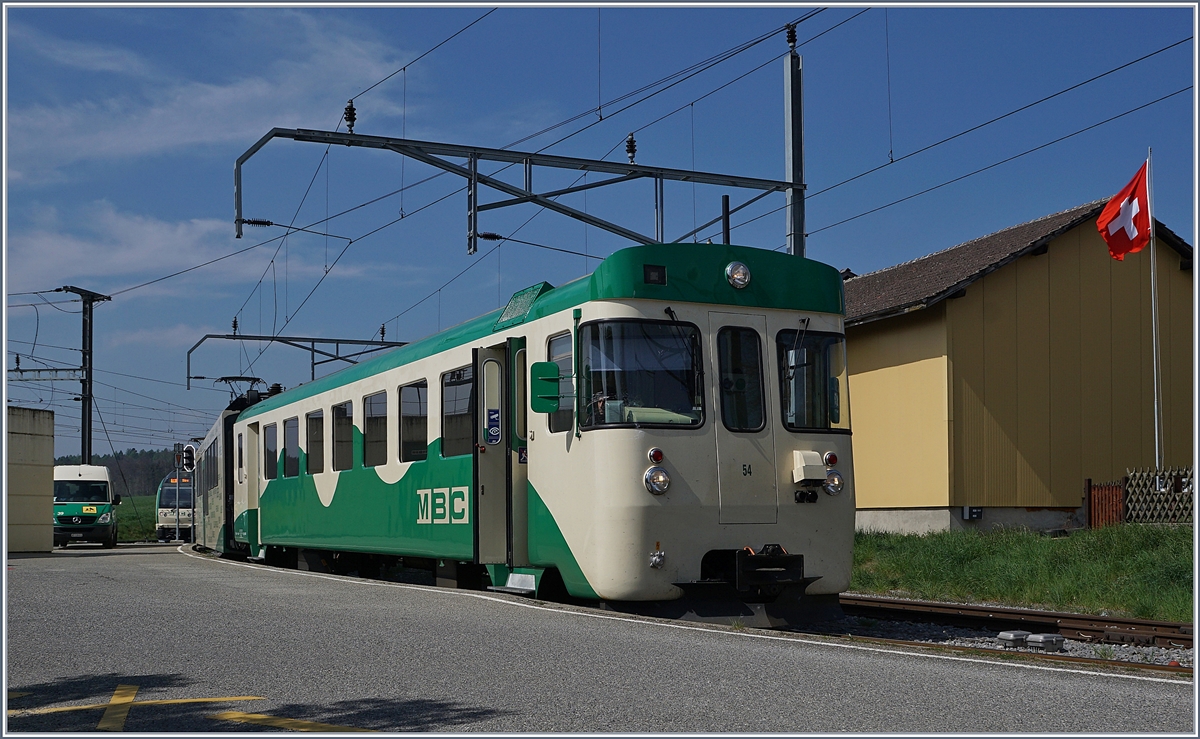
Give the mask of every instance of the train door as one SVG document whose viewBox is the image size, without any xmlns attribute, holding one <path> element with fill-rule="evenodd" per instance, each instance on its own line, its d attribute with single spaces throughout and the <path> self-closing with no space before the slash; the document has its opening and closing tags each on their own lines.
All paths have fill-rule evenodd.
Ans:
<svg viewBox="0 0 1200 739">
<path fill-rule="evenodd" d="M 511 560 L 511 544 L 510 533 L 511 505 L 509 437 L 511 404 L 507 397 L 507 376 L 508 346 L 502 344 L 492 347 L 476 349 L 474 353 L 474 368 L 479 390 L 478 401 L 475 405 L 474 434 L 474 513 L 477 562 L 481 564 L 509 564 Z"/>
<path fill-rule="evenodd" d="M 766 327 L 766 316 L 709 312 L 710 376 L 717 379 L 712 385 L 712 397 L 716 418 L 714 423 L 720 508 L 719 521 L 723 524 L 759 523 L 777 523 L 778 498 L 772 413 L 772 404 L 768 401 Z"/>
<path fill-rule="evenodd" d="M 509 394 L 511 444 L 507 445 L 510 458 L 509 497 L 511 510 L 510 521 L 510 540 L 511 566 L 526 566 L 530 564 L 528 556 L 528 416 L 529 412 L 527 396 L 528 370 L 528 357 L 525 337 L 508 340 Z"/>
</svg>

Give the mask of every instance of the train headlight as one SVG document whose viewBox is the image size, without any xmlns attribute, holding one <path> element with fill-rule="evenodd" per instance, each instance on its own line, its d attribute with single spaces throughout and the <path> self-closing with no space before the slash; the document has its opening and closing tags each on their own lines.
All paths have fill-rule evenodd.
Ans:
<svg viewBox="0 0 1200 739">
<path fill-rule="evenodd" d="M 830 495 L 837 495 L 842 492 L 844 485 L 844 481 L 842 476 L 837 470 L 830 470 L 827 474 L 826 479 L 822 486 L 825 492 Z"/>
<path fill-rule="evenodd" d="M 665 469 L 661 467 L 655 466 L 650 468 L 645 472 L 644 480 L 647 490 L 651 493 L 657 495 L 661 495 L 668 491 L 670 483 L 669 475 Z"/>
<path fill-rule="evenodd" d="M 737 289 L 741 289 L 745 287 L 749 284 L 751 278 L 749 268 L 743 263 L 735 261 L 728 264 L 725 271 L 727 279 L 732 286 Z"/>
<path fill-rule="evenodd" d="M 100 515 L 96 521 L 96 523 L 101 524 L 105 524 L 109 523 L 112 517 L 111 512 L 106 512 Z"/>
</svg>

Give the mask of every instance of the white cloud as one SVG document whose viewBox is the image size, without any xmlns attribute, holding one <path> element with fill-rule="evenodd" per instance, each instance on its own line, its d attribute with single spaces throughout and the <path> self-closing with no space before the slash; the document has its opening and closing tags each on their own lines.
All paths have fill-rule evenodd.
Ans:
<svg viewBox="0 0 1200 739">
<path fill-rule="evenodd" d="M 8 43 L 10 47 L 20 47 L 36 54 L 49 62 L 81 70 L 107 72 L 137 77 L 151 77 L 156 76 L 153 66 L 136 53 L 113 45 L 86 43 L 64 39 L 45 34 L 34 27 L 20 23 L 9 24 Z"/>
<path fill-rule="evenodd" d="M 200 146 L 251 143 L 274 126 L 333 128 L 345 102 L 344 95 L 355 93 L 393 72 L 400 52 L 366 36 L 366 31 L 294 11 L 244 17 L 268 22 L 276 34 L 282 22 L 292 26 L 288 53 L 257 74 L 216 81 L 152 76 L 148 62 L 126 49 L 66 41 L 26 28 L 9 41 L 22 50 L 29 44 L 43 54 L 64 54 L 59 61 L 72 66 L 99 68 L 139 78 L 126 93 L 108 97 L 87 97 L 60 103 L 42 102 L 8 107 L 9 183 L 39 184 L 63 180 L 65 168 L 80 162 L 178 152 Z M 385 94 L 377 93 L 371 98 L 372 114 L 381 117 L 396 115 L 399 109 Z"/>
<path fill-rule="evenodd" d="M 33 225 L 27 230 L 10 233 L 7 244 L 8 270 L 6 277 L 10 291 L 41 290 L 85 280 L 91 289 L 114 291 L 200 264 L 258 243 L 255 239 L 234 240 L 228 221 L 208 218 L 173 222 L 117 210 L 110 202 L 98 201 L 67 217 L 50 207 L 39 207 Z M 273 279 L 269 265 L 278 244 L 273 242 L 194 272 L 212 293 L 228 286 L 253 284 L 264 276 L 269 289 Z M 277 255 L 274 280 L 291 282 L 293 292 L 307 293 L 324 272 L 323 252 L 296 243 Z M 355 261 L 349 253 L 325 281 L 380 277 L 400 268 L 394 265 Z M 147 297 L 174 294 L 178 288 L 178 278 L 137 290 L 130 296 Z"/>
</svg>

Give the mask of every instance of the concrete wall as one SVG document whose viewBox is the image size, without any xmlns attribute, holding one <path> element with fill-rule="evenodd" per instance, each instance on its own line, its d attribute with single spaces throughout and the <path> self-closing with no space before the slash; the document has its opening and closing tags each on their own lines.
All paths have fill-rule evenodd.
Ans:
<svg viewBox="0 0 1200 739">
<path fill-rule="evenodd" d="M 1113 261 L 1091 220 L 1050 242 L 1046 254 L 1023 257 L 970 285 L 963 298 L 945 302 L 951 379 L 953 455 L 951 506 L 1079 507 L 1085 478 L 1107 481 L 1121 478 L 1127 468 L 1153 466 L 1154 452 L 1149 249 L 1127 256 L 1124 262 Z M 1180 257 L 1173 249 L 1157 245 L 1166 465 L 1191 465 L 1192 271 L 1180 271 Z"/>
<path fill-rule="evenodd" d="M 964 519 L 961 507 L 947 508 L 915 508 L 859 510 L 856 515 L 856 530 L 886 532 L 906 534 L 923 534 L 947 530 L 987 530 L 1003 528 L 1025 528 L 1036 531 L 1070 530 L 1084 527 L 1087 519 L 1086 508 L 989 507 L 983 509 L 982 518 L 973 520 Z"/>
<path fill-rule="evenodd" d="M 941 506 L 950 505 L 950 467 L 948 385 L 944 307 L 939 305 L 892 319 L 847 328 L 847 356 L 853 440 L 856 505 L 858 509 Z"/>
<path fill-rule="evenodd" d="M 7 474 L 5 492 L 7 523 L 7 551 L 12 552 L 52 551 L 53 546 L 53 476 L 54 454 L 54 413 L 50 411 L 7 406 Z"/>
</svg>

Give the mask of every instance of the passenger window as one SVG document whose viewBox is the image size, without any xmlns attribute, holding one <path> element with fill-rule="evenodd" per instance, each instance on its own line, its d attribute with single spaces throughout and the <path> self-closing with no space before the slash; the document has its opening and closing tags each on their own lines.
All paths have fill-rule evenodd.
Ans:
<svg viewBox="0 0 1200 739">
<path fill-rule="evenodd" d="M 299 475 L 299 447 L 298 418 L 294 418 L 283 421 L 284 445 L 284 477 L 295 477 Z"/>
<path fill-rule="evenodd" d="M 368 467 L 387 464 L 387 406 L 386 391 L 365 397 L 363 401 L 364 422 L 363 433 L 363 466 Z"/>
<path fill-rule="evenodd" d="M 447 457 L 468 454 L 472 452 L 474 438 L 472 425 L 474 394 L 473 367 L 467 366 L 447 373 L 442 376 L 443 413 L 442 418 L 442 456 Z"/>
<path fill-rule="evenodd" d="M 278 459 L 277 428 L 277 424 L 270 424 L 265 426 L 263 431 L 264 445 L 264 478 L 270 480 L 275 479 L 278 475 Z"/>
<path fill-rule="evenodd" d="M 420 461 L 427 459 L 428 445 L 427 431 L 428 415 L 428 383 L 424 380 L 400 388 L 400 462 Z"/>
<path fill-rule="evenodd" d="M 518 349 L 515 354 L 514 384 L 516 397 L 514 405 L 515 415 L 515 434 L 518 439 L 523 440 L 527 438 L 527 415 L 528 411 L 527 402 L 527 353 L 525 349 Z"/>
<path fill-rule="evenodd" d="M 353 438 L 353 422 L 352 401 L 347 402 L 331 407 L 333 423 L 333 470 L 338 471 L 350 469 L 353 464 L 352 442 Z"/>
<path fill-rule="evenodd" d="M 717 337 L 719 369 L 719 383 L 723 423 L 731 432 L 755 432 L 764 428 L 764 401 L 760 342 L 758 334 L 752 327 L 725 327 L 720 330 Z"/>
<path fill-rule="evenodd" d="M 548 419 L 549 431 L 553 433 L 571 430 L 573 414 L 573 391 L 572 382 L 570 378 L 573 374 L 571 333 L 565 333 L 550 338 L 548 345 L 548 360 L 558 365 L 560 377 L 568 378 L 559 382 L 560 410 L 550 414 Z"/>
<path fill-rule="evenodd" d="M 244 467 L 243 444 L 243 434 L 239 433 L 237 436 L 237 453 L 238 475 L 238 483 L 244 482 Z"/>
<path fill-rule="evenodd" d="M 311 474 L 323 473 L 324 434 L 323 410 L 318 410 L 306 415 L 306 473 Z"/>
</svg>

